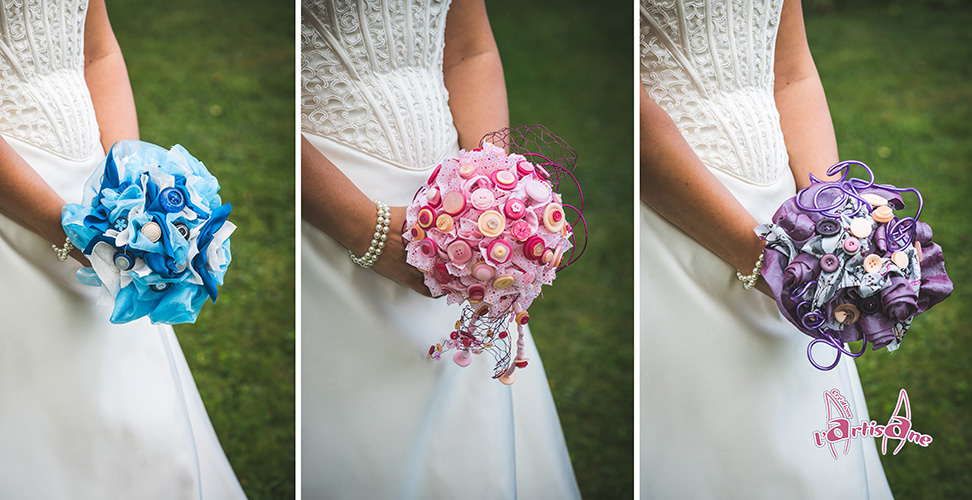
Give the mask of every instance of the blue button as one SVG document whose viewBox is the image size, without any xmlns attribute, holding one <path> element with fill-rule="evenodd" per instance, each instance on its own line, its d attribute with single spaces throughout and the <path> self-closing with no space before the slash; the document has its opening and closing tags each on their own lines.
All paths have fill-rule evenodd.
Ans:
<svg viewBox="0 0 972 500">
<path fill-rule="evenodd" d="M 119 270 L 126 271 L 131 270 L 134 266 L 135 260 L 133 256 L 123 251 L 118 251 L 114 256 L 113 260 L 115 265 Z"/>
<path fill-rule="evenodd" d="M 157 283 L 155 284 L 149 285 L 151 289 L 157 292 L 162 292 L 166 291 L 169 287 L 169 283 Z"/>
<path fill-rule="evenodd" d="M 159 202 L 162 208 L 168 212 L 180 212 L 185 206 L 185 199 L 182 193 L 179 189 L 170 187 L 162 190 L 160 194 Z"/>
<path fill-rule="evenodd" d="M 174 226 L 179 233 L 188 241 L 190 232 L 187 224 L 177 222 L 178 223 L 174 223 Z"/>
</svg>

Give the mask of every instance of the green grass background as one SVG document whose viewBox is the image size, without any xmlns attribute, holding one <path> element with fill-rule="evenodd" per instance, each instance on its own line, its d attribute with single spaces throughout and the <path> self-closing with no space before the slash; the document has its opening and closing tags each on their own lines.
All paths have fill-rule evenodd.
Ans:
<svg viewBox="0 0 972 500">
<path fill-rule="evenodd" d="M 531 305 L 531 329 L 543 359 L 582 494 L 588 499 L 633 498 L 633 310 L 633 153 L 634 81 L 633 6 L 627 2 L 549 1 L 527 2 L 507 0 L 487 2 L 491 24 L 502 57 L 509 98 L 511 124 L 543 124 L 570 143 L 579 157 L 576 171 L 585 195 L 585 215 L 591 235 L 586 253 L 577 263 L 559 274 L 555 284 Z"/>
<path fill-rule="evenodd" d="M 807 12 L 806 21 L 809 42 L 828 97 L 842 159 L 859 159 L 873 168 L 879 182 L 920 189 L 926 203 L 920 218 L 934 229 L 934 240 L 943 247 L 948 274 L 956 285 L 952 297 L 915 320 L 900 350 L 890 355 L 885 350 L 867 353 L 857 360 L 871 418 L 883 424 L 892 414 L 900 388 L 909 391 L 914 429 L 935 438 L 927 449 L 909 443 L 897 454 L 881 457 L 891 488 L 897 498 L 951 499 L 972 497 L 972 407 L 972 358 L 970 348 L 972 337 L 972 251 L 972 209 L 972 141 L 972 83 L 972 9 L 939 7 L 955 2 L 857 2 L 851 5 L 830 5 L 826 14 Z"/>
<path fill-rule="evenodd" d="M 173 0 L 167 1 L 116 0 L 107 2 L 113 27 L 125 56 L 133 88 L 142 139 L 166 147 L 181 143 L 220 180 L 222 201 L 234 204 L 230 220 L 239 226 L 232 238 L 233 261 L 216 304 L 206 304 L 194 325 L 176 326 L 176 331 L 221 444 L 249 498 L 293 498 L 295 474 L 295 257 L 295 147 L 295 73 L 294 2 Z"/>
</svg>

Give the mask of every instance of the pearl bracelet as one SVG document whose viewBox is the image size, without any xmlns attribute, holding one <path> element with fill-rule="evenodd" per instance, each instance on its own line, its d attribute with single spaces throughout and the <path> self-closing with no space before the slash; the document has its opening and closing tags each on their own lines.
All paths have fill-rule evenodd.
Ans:
<svg viewBox="0 0 972 500">
<path fill-rule="evenodd" d="M 58 259 L 63 262 L 67 260 L 71 251 L 75 248 L 69 238 L 67 238 L 63 247 L 59 249 L 56 245 L 52 244 L 51 247 L 57 256 Z"/>
<path fill-rule="evenodd" d="M 750 275 L 742 275 L 737 269 L 736 276 L 742 282 L 745 290 L 750 290 L 754 288 L 760 275 L 760 272 L 763 266 L 764 260 L 764 253 L 761 253 Z"/>
<path fill-rule="evenodd" d="M 390 218 L 390 209 L 386 203 L 379 201 L 375 201 L 377 209 L 377 221 L 374 234 L 367 252 L 362 257 L 357 257 L 349 250 L 350 259 L 363 268 L 367 268 L 373 265 L 379 257 L 384 247 L 389 230 Z"/>
</svg>

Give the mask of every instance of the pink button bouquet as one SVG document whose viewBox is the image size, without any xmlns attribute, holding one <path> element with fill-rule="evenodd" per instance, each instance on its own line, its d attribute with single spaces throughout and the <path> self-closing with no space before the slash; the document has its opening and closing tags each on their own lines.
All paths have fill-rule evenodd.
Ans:
<svg viewBox="0 0 972 500">
<path fill-rule="evenodd" d="M 565 203 L 558 189 L 563 178 L 577 183 L 571 172 L 576 159 L 568 144 L 542 127 L 537 125 L 505 129 L 487 135 L 479 147 L 443 161 L 419 189 L 407 210 L 404 235 L 407 251 L 407 262 L 424 272 L 426 284 L 434 296 L 445 295 L 448 304 L 467 303 L 449 338 L 430 347 L 429 357 L 440 360 L 442 353 L 454 350 L 453 360 L 460 366 L 468 366 L 474 354 L 490 353 L 495 360 L 494 376 L 506 385 L 515 382 L 515 369 L 526 367 L 522 326 L 530 320 L 527 310 L 544 285 L 552 285 L 558 271 L 573 263 L 583 251 L 575 252 L 575 228 L 581 223 L 586 237 L 582 195 L 579 209 Z M 508 328 L 511 322 L 517 326 L 516 351 Z M 567 221 L 568 209 L 577 215 L 572 224 Z"/>
</svg>

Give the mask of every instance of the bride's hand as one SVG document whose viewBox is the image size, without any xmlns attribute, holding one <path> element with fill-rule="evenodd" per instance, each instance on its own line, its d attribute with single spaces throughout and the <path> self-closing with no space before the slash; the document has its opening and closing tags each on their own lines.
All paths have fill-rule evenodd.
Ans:
<svg viewBox="0 0 972 500">
<path fill-rule="evenodd" d="M 390 207 L 391 217 L 388 236 L 381 254 L 379 258 L 372 267 L 374 271 L 420 294 L 431 297 L 431 292 L 425 284 L 422 272 L 406 262 L 406 250 L 402 241 L 402 231 L 405 219 L 406 207 Z"/>
</svg>

